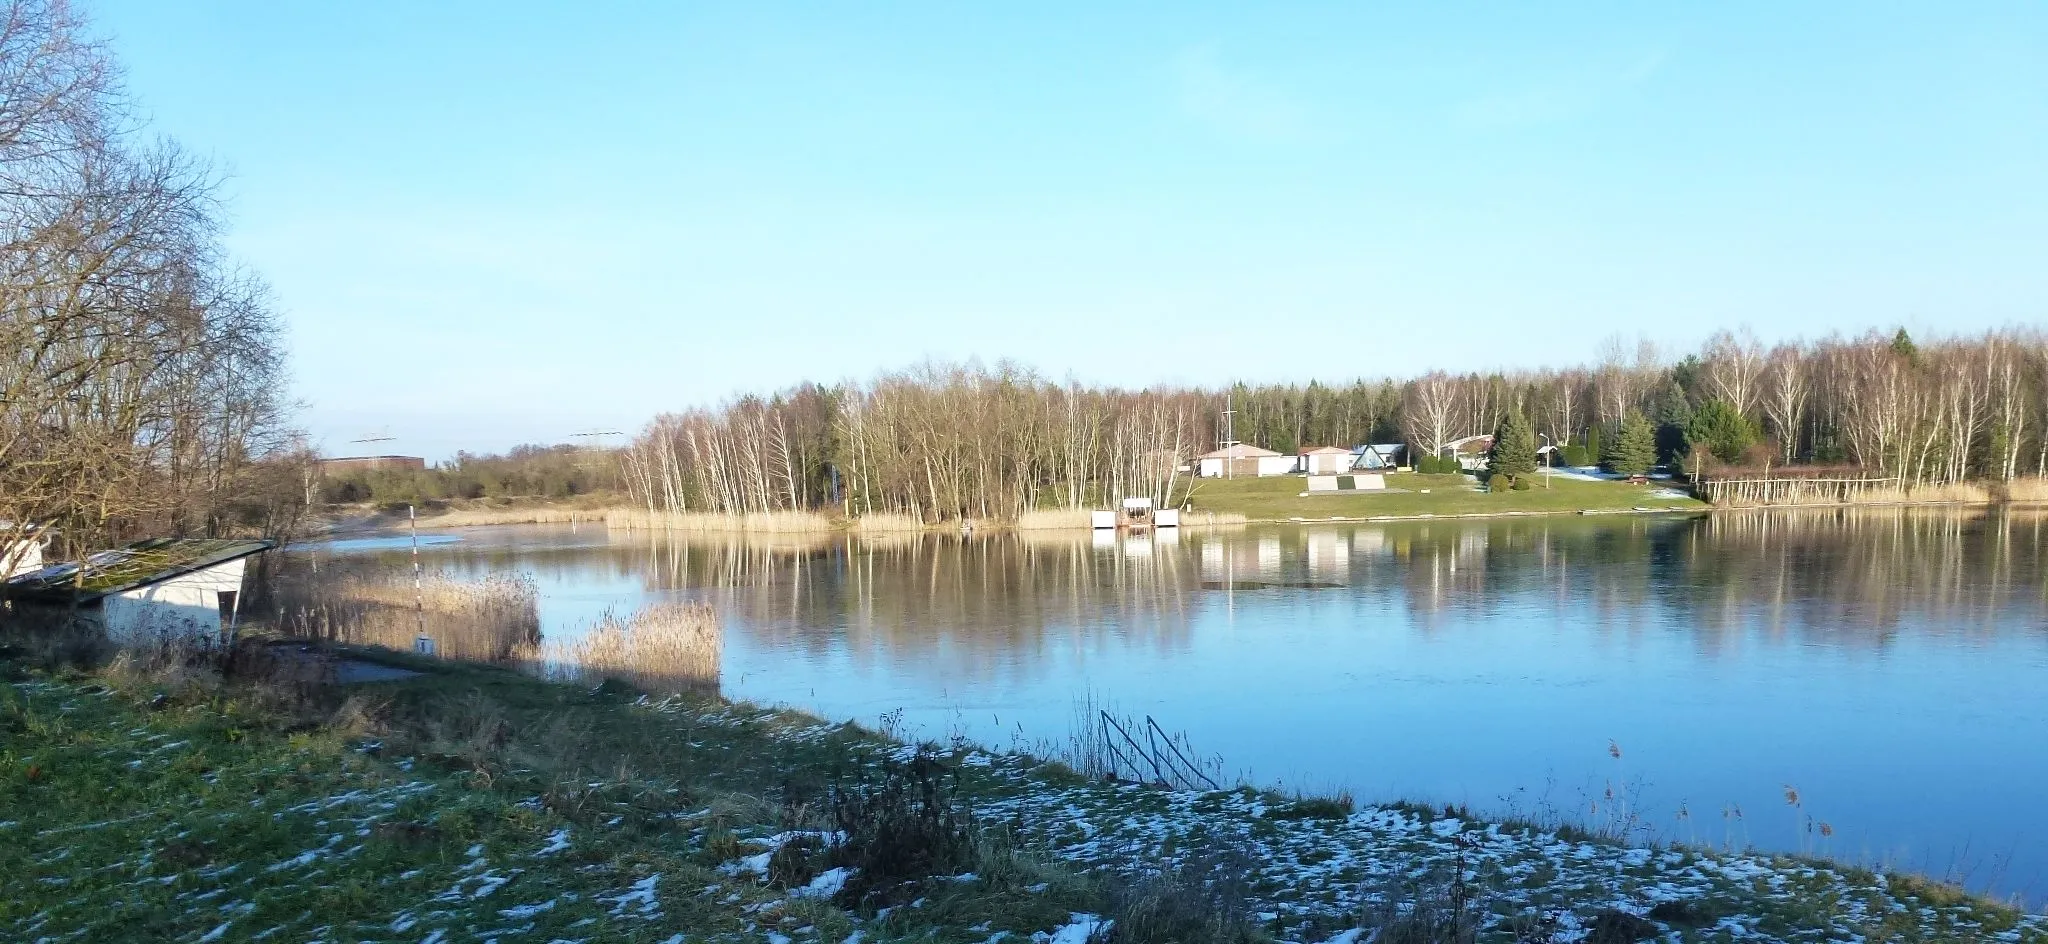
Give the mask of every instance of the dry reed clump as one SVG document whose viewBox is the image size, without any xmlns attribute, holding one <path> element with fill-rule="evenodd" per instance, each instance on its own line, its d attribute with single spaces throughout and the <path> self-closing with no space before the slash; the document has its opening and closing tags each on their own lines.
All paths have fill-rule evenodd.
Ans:
<svg viewBox="0 0 2048 944">
<path fill-rule="evenodd" d="M 1955 483 L 1943 485 L 1924 485 L 1870 489 L 1851 497 L 1850 504 L 1918 504 L 1941 503 L 1987 504 L 1991 502 L 1991 492 L 1983 485 L 1965 483 Z"/>
<path fill-rule="evenodd" d="M 1940 504 L 1992 504 L 1997 498 L 1992 487 L 1977 483 L 1871 486 L 1844 495 L 1828 492 L 1796 492 L 1775 496 L 1766 502 L 1735 495 L 1727 495 L 1716 499 L 1716 506 L 1722 508 L 1874 506 Z M 2000 493 L 2009 495 L 2025 487 L 2019 481 L 2000 489 Z M 2048 498 L 2048 487 L 2043 487 L 2044 498 Z"/>
<path fill-rule="evenodd" d="M 1247 515 L 1237 513 L 1190 510 L 1182 513 L 1179 525 L 1184 528 L 1196 528 L 1242 526 L 1248 523 Z"/>
<path fill-rule="evenodd" d="M 361 576 L 345 576 L 330 580 L 310 579 L 282 591 L 278 603 L 281 630 L 288 635 L 404 650 L 412 650 L 419 635 L 433 639 L 437 655 L 446 658 L 488 662 L 505 661 L 531 649 L 540 638 L 536 588 L 530 577 L 498 575 L 476 581 L 459 581 L 439 575 L 423 581 L 417 593 L 409 580 L 376 580 Z"/>
<path fill-rule="evenodd" d="M 2048 478 L 2040 477 L 2023 477 L 2005 483 L 2006 501 L 2028 503 L 2048 503 Z"/>
<path fill-rule="evenodd" d="M 735 532 L 810 532 L 835 530 L 833 520 L 817 513 L 794 511 L 735 514 L 692 512 L 660 512 L 641 509 L 614 509 L 603 516 L 608 528 L 629 531 Z"/>
<path fill-rule="evenodd" d="M 1092 526 L 1091 510 L 1079 508 L 1070 509 L 1044 509 L 1025 512 L 1018 516 L 1015 526 L 1019 530 L 1090 529 Z"/>
<path fill-rule="evenodd" d="M 671 602 L 649 606 L 622 620 L 607 612 L 590 631 L 575 639 L 559 642 L 548 640 L 526 652 L 526 657 L 541 663 L 550 676 L 583 680 L 614 678 L 644 690 L 667 692 L 717 690 L 722 649 L 722 634 L 716 614 L 708 604 Z"/>
<path fill-rule="evenodd" d="M 516 524 L 604 523 L 612 512 L 602 509 L 543 507 L 526 508 L 478 509 L 452 509 L 429 515 L 422 515 L 421 522 L 435 527 L 461 527 Z"/>
</svg>

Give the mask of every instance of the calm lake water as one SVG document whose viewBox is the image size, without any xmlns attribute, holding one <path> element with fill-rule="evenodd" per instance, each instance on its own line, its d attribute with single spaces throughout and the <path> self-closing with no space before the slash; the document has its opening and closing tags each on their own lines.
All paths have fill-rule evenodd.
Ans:
<svg viewBox="0 0 2048 944">
<path fill-rule="evenodd" d="M 1849 860 L 1903 865 L 2039 903 L 2048 879 L 2048 517 L 2041 513 L 1833 511 L 1661 519 L 1622 518 L 1285 527 L 1118 538 L 1069 534 L 902 538 L 663 536 L 564 526 L 497 527 L 422 534 L 425 567 L 458 577 L 525 572 L 538 584 L 544 633 L 575 634 L 604 614 L 671 599 L 709 599 L 723 613 L 723 693 L 869 723 L 900 709 L 907 728 L 933 738 L 963 735 L 996 747 L 1066 738 L 1084 695 L 1185 733 L 1196 748 L 1260 782 L 1312 790 L 1347 788 L 1362 800 L 1410 799 L 1605 824 L 1633 813 L 1661 839 L 1821 852 Z M 331 542 L 309 553 L 410 574 L 404 540 Z"/>
</svg>

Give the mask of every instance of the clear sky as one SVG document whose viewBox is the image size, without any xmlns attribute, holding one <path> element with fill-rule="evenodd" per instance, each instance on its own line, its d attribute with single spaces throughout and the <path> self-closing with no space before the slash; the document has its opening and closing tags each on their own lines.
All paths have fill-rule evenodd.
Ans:
<svg viewBox="0 0 2048 944">
<path fill-rule="evenodd" d="M 2048 7 L 2037 3 L 1471 4 L 1194 5 L 990 4 L 227 3 L 87 0 L 81 6 L 114 44 L 144 118 L 232 172 L 230 249 L 272 282 L 287 317 L 306 425 L 333 455 L 367 449 L 439 456 L 604 429 L 631 430 L 650 415 L 810 379 L 862 377 L 927 358 L 1015 359 L 1054 377 L 1126 384 L 1324 378 L 1584 362 L 1616 331 L 1691 346 L 1716 327 L 1748 325 L 1766 339 L 1901 325 L 1925 334 L 2048 320 Z"/>
</svg>

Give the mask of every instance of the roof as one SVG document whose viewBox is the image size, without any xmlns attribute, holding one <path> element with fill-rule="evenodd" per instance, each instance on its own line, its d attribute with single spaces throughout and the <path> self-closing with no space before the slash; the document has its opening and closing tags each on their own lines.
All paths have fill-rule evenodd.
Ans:
<svg viewBox="0 0 2048 944">
<path fill-rule="evenodd" d="M 197 540 L 155 539 L 91 555 L 82 562 L 64 562 L 10 578 L 0 585 L 0 596 L 27 599 L 88 602 L 101 597 L 160 582 L 268 550 L 275 545 L 268 540 Z M 77 577 L 82 566 L 85 575 Z"/>
<path fill-rule="evenodd" d="M 1197 459 L 1241 459 L 1250 458 L 1281 457 L 1281 453 L 1245 444 L 1239 443 L 1203 454 Z"/>
<path fill-rule="evenodd" d="M 1331 446 L 1322 446 L 1320 447 L 1305 447 L 1299 450 L 1300 455 L 1328 454 L 1351 455 L 1350 451 L 1339 447 Z"/>
</svg>

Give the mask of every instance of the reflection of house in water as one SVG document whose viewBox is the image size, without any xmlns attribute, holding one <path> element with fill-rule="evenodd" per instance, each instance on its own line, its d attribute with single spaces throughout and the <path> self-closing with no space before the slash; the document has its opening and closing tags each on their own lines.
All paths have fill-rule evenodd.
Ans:
<svg viewBox="0 0 2048 944">
<path fill-rule="evenodd" d="M 1201 549 L 1201 579 L 1207 584 L 1240 584 L 1248 581 L 1272 583 L 1281 581 L 1285 573 L 1285 561 L 1281 539 L 1278 535 L 1266 534 L 1251 540 L 1214 535 L 1204 538 Z"/>
<path fill-rule="evenodd" d="M 97 622 L 114 642 L 126 644 L 171 640 L 209 646 L 230 641 L 238 620 L 247 559 L 272 548 L 271 542 L 251 540 L 181 540 L 159 539 L 91 555 L 82 561 L 61 563 L 11 577 L 0 585 L 0 595 L 19 608 L 76 609 Z"/>
<path fill-rule="evenodd" d="M 1343 534 L 1334 530 L 1310 531 L 1305 537 L 1309 577 L 1319 582 L 1342 583 L 1349 582 L 1350 545 Z"/>
</svg>

